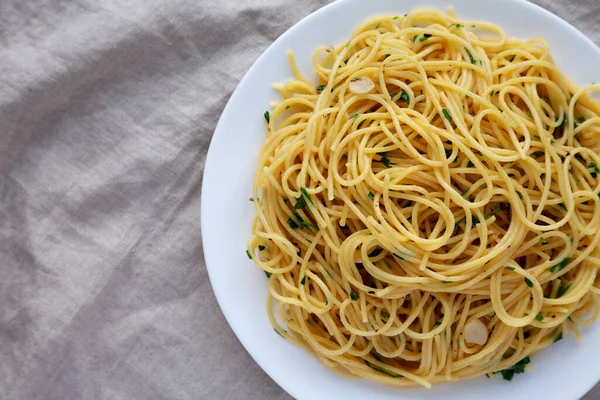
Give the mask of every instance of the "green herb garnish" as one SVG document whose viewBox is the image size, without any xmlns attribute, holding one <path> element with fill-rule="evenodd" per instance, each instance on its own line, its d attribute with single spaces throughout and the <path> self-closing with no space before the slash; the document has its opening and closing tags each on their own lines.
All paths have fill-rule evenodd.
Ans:
<svg viewBox="0 0 600 400">
<path fill-rule="evenodd" d="M 571 258 L 568 257 L 564 259 L 561 262 L 550 268 L 550 272 L 552 272 L 553 273 L 561 270 L 570 262 Z"/>
<path fill-rule="evenodd" d="M 368 197 L 373 201 L 374 201 L 374 197 L 373 193 L 369 191 L 368 193 Z"/>
<path fill-rule="evenodd" d="M 260 252 L 261 251 L 262 251 L 266 249 L 266 247 L 262 245 L 259 245 L 258 247 Z"/>
<path fill-rule="evenodd" d="M 272 274 L 266 271 L 265 270 L 266 277 L 269 278 L 273 275 Z"/>
<path fill-rule="evenodd" d="M 442 283 L 445 284 L 449 284 L 453 282 L 451 281 L 447 281 L 443 280 Z"/>
<path fill-rule="evenodd" d="M 322 92 L 324 90 L 325 86 L 326 85 L 318 85 L 320 86 L 316 86 L 315 88 L 318 92 Z"/>
<path fill-rule="evenodd" d="M 511 367 L 497 372 L 494 372 L 495 374 L 500 373 L 505 380 L 511 381 L 515 373 L 520 374 L 525 372 L 525 366 L 530 363 L 530 358 L 526 357 Z"/>
<path fill-rule="evenodd" d="M 476 64 L 477 62 L 477 61 L 473 56 L 471 52 L 470 53 L 469 49 L 465 47 L 465 49 L 469 57 L 471 64 Z"/>
<path fill-rule="evenodd" d="M 350 294 L 350 296 L 351 300 L 355 301 L 359 299 L 360 298 L 359 294 L 356 294 L 352 291 Z"/>
<path fill-rule="evenodd" d="M 359 114 L 357 113 L 353 115 L 350 117 L 350 119 L 354 119 L 358 118 Z"/>
<path fill-rule="evenodd" d="M 444 108 L 442 111 L 444 116 L 448 121 L 452 121 L 452 117 L 450 113 L 447 109 Z"/>
<path fill-rule="evenodd" d="M 383 319 L 388 319 L 390 315 L 388 315 L 390 314 L 384 311 L 380 311 L 382 312 L 380 314 Z"/>
<path fill-rule="evenodd" d="M 384 155 L 379 161 L 380 162 L 386 166 L 387 168 L 391 168 L 392 166 L 391 162 L 390 161 L 388 157 Z"/>
<path fill-rule="evenodd" d="M 407 92 L 403 89 L 400 96 L 400 100 L 404 100 L 407 104 L 408 106 L 410 103 L 410 98 Z"/>
<path fill-rule="evenodd" d="M 455 222 L 455 227 L 456 227 L 461 223 L 466 220 L 466 216 L 464 216 L 462 217 Z"/>
<path fill-rule="evenodd" d="M 554 343 L 555 343 L 563 339 L 563 334 L 561 330 L 558 335 L 555 338 L 553 342 Z"/>
<path fill-rule="evenodd" d="M 279 335 L 285 339 L 285 338 L 281 332 L 279 332 L 279 330 L 275 328 L 274 327 L 274 331 Z"/>
<path fill-rule="evenodd" d="M 301 187 L 300 190 L 305 199 L 309 201 L 311 205 L 315 206 L 314 205 L 314 204 L 310 197 L 309 193 L 307 191 L 304 187 Z"/>
<path fill-rule="evenodd" d="M 535 316 L 535 320 L 539 321 L 543 321 L 544 317 L 541 313 L 539 313 Z"/>
<path fill-rule="evenodd" d="M 246 253 L 249 259 L 252 259 L 252 256 L 250 252 L 248 251 L 250 250 L 246 250 Z"/>
<path fill-rule="evenodd" d="M 591 172 L 591 176 L 594 178 L 596 178 L 598 176 L 596 175 L 600 173 L 600 168 L 598 168 L 597 164 L 593 162 L 590 162 L 587 166 L 588 169 L 593 169 L 593 172 Z"/>
<path fill-rule="evenodd" d="M 453 24 L 452 24 L 448 26 L 448 30 L 449 29 L 453 27 L 457 27 L 455 28 L 459 29 L 464 27 L 464 25 L 457 23 Z"/>
<path fill-rule="evenodd" d="M 303 276 L 302 280 L 300 282 L 301 285 L 305 285 L 306 280 L 306 276 Z"/>
<path fill-rule="evenodd" d="M 268 124 L 269 122 L 270 124 L 270 115 L 269 111 L 265 111 L 264 116 L 264 117 Z"/>
<path fill-rule="evenodd" d="M 301 209 L 305 208 L 306 204 L 306 202 L 305 198 L 301 196 L 298 200 L 294 206 L 294 209 Z"/>
<path fill-rule="evenodd" d="M 515 269 L 515 267 L 509 266 L 506 267 L 506 268 L 511 271 L 514 271 Z"/>
<path fill-rule="evenodd" d="M 376 365 L 369 362 L 370 361 L 365 360 L 366 365 L 371 368 L 379 372 L 394 378 L 403 378 L 403 376 L 398 374 L 394 374 Z"/>
<path fill-rule="evenodd" d="M 525 276 L 524 280 L 527 286 L 531 288 L 532 286 L 533 288 L 533 282 L 526 277 Z"/>
<path fill-rule="evenodd" d="M 540 237 L 540 240 L 539 240 L 541 244 L 546 244 L 548 243 L 546 239 L 542 237 Z"/>
<path fill-rule="evenodd" d="M 497 314 L 493 311 L 489 313 L 488 314 L 489 317 L 493 317 Z"/>
<path fill-rule="evenodd" d="M 571 286 L 572 285 L 570 282 L 570 284 L 563 286 L 564 285 L 560 285 L 557 291 L 556 298 L 559 298 L 563 296 Z"/>
</svg>

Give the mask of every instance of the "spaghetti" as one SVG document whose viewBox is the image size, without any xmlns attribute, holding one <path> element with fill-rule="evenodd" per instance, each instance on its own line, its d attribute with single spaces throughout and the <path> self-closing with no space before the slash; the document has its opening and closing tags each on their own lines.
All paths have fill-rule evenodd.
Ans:
<svg viewBox="0 0 600 400">
<path fill-rule="evenodd" d="M 458 21 L 454 15 L 421 8 L 404 16 L 375 18 L 364 23 L 344 45 L 318 48 L 313 59 L 318 86 L 300 74 L 290 53 L 295 79 L 276 87 L 284 97 L 267 113 L 267 139 L 259 155 L 254 191 L 256 214 L 248 254 L 269 277 L 268 313 L 277 333 L 305 348 L 339 373 L 397 386 L 430 385 L 499 372 L 507 379 L 525 370 L 530 356 L 572 330 L 579 338 L 578 325 L 594 322 L 599 313 L 600 223 L 600 107 L 587 93 L 600 85 L 579 89 L 558 70 L 544 41 L 508 39 L 502 29 L 485 22 Z"/>
</svg>

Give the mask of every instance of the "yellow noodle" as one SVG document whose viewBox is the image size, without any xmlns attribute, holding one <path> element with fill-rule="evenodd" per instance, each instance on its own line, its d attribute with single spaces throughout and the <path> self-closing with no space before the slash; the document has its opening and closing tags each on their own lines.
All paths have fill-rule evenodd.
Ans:
<svg viewBox="0 0 600 400">
<path fill-rule="evenodd" d="M 269 277 L 268 313 L 277 333 L 310 351 L 336 372 L 400 387 L 466 379 L 507 369 L 571 331 L 579 338 L 578 325 L 595 321 L 599 310 L 600 226 L 600 106 L 588 95 L 600 85 L 579 89 L 555 66 L 544 40 L 510 40 L 500 28 L 484 22 L 461 21 L 433 10 L 420 9 L 400 17 L 379 17 L 366 21 L 345 44 L 317 49 L 312 61 L 320 83 L 316 87 L 300 73 L 290 53 L 294 80 L 276 87 L 283 95 L 268 115 L 267 139 L 259 156 L 253 198 L 257 210 L 248 252 Z M 474 343 L 465 330 L 479 320 L 488 332 L 485 344 Z M 351 81 L 371 80 L 375 88 L 362 95 L 351 89 Z"/>
</svg>

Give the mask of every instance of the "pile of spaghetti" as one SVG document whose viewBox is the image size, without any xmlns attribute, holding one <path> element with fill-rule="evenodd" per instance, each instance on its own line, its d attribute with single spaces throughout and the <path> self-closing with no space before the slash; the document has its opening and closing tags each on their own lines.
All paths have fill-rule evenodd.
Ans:
<svg viewBox="0 0 600 400">
<path fill-rule="evenodd" d="M 506 380 L 528 368 L 529 356 L 556 341 L 569 331 L 579 337 L 578 325 L 590 323 L 598 316 L 600 253 L 600 107 L 588 93 L 600 85 L 579 89 L 558 70 L 544 41 L 508 39 L 502 30 L 488 23 L 457 20 L 454 15 L 421 9 L 406 15 L 377 18 L 365 22 L 345 44 L 317 49 L 312 62 L 321 84 L 317 85 L 300 74 L 290 53 L 295 79 L 276 87 L 284 98 L 265 114 L 268 136 L 259 156 L 253 197 L 256 213 L 248 254 L 269 277 L 268 313 L 277 333 L 309 350 L 336 372 L 398 386 L 424 385 L 500 372 Z"/>
</svg>

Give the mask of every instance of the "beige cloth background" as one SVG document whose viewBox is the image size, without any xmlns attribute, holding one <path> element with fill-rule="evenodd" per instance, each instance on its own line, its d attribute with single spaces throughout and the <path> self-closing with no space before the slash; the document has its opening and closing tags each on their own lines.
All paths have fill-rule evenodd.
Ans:
<svg viewBox="0 0 600 400">
<path fill-rule="evenodd" d="M 0 0 L 0 399 L 74 400 L 79 399 L 223 399 L 266 400 L 290 398 L 253 362 L 229 329 L 213 296 L 203 261 L 199 209 L 203 162 L 219 115 L 238 82 L 260 53 L 290 26 L 328 1 L 324 0 Z M 540 4 L 569 21 L 600 45 L 600 2 L 596 0 L 539 0 Z M 585 399 L 600 399 L 599 386 Z"/>
</svg>

